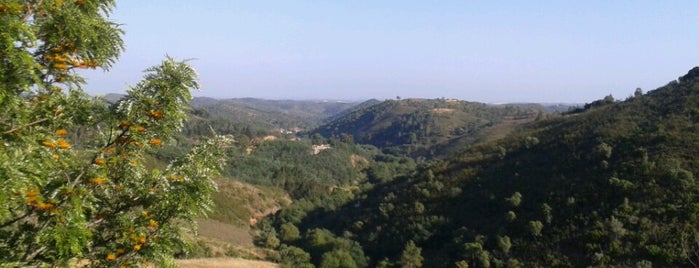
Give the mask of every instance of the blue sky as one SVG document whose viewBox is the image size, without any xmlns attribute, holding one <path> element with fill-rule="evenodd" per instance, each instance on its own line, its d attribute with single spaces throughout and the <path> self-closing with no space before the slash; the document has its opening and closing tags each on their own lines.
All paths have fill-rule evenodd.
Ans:
<svg viewBox="0 0 699 268">
<path fill-rule="evenodd" d="M 662 86 L 699 64 L 699 1 L 452 1 L 448 0 L 396 1 L 264 1 L 213 1 L 150 0 L 146 1 L 118 1 L 112 17 L 125 31 L 126 51 L 108 74 L 100 71 L 88 73 L 87 91 L 93 94 L 123 91 L 142 77 L 142 70 L 161 61 L 166 54 L 179 59 L 193 58 L 192 64 L 200 74 L 202 90 L 194 95 L 222 98 L 251 97 L 274 99 L 381 99 L 397 97 L 450 98 L 494 103 L 513 102 L 589 102 L 611 94 L 618 99 L 627 98 L 638 86 L 647 91 Z"/>
</svg>

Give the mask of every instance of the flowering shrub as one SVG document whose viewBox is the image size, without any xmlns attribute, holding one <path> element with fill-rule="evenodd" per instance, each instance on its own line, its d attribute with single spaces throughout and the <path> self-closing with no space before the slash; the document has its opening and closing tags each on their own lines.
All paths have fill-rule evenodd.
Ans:
<svg viewBox="0 0 699 268">
<path fill-rule="evenodd" d="M 129 89 L 125 98 L 113 105 L 91 98 L 81 90 L 84 80 L 76 69 L 108 69 L 123 49 L 122 32 L 116 24 L 107 19 L 115 1 L 105 0 L 5 0 L 0 5 L 0 266 L 71 266 L 81 264 L 92 266 L 172 266 L 172 252 L 184 247 L 180 234 L 183 227 L 192 227 L 193 218 L 206 212 L 212 203 L 209 196 L 217 187 L 211 179 L 222 163 L 221 147 L 229 141 L 218 137 L 203 141 L 185 156 L 170 163 L 166 168 L 156 169 L 145 164 L 147 157 L 168 142 L 170 136 L 182 127 L 191 95 L 190 91 L 199 88 L 196 72 L 185 62 L 167 58 L 161 64 L 146 70 L 143 81 Z"/>
</svg>

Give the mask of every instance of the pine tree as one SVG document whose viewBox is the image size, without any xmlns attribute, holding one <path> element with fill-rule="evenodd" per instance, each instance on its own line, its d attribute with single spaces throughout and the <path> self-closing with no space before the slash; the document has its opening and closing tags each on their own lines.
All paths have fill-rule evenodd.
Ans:
<svg viewBox="0 0 699 268">
<path fill-rule="evenodd" d="M 422 267 L 423 258 L 421 254 L 422 249 L 416 246 L 414 242 L 411 239 L 406 245 L 401 255 L 399 262 L 400 267 L 405 268 L 415 268 Z"/>
</svg>

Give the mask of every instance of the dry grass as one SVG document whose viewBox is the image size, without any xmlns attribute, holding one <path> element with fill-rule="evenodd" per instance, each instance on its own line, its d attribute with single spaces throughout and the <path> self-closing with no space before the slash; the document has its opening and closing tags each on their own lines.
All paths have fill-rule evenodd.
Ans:
<svg viewBox="0 0 699 268">
<path fill-rule="evenodd" d="M 241 257 L 247 259 L 268 259 L 269 254 L 275 254 L 264 249 L 256 247 L 253 242 L 253 237 L 251 225 L 259 219 L 277 211 L 283 206 L 287 205 L 292 201 L 281 189 L 260 187 L 230 179 L 218 179 L 217 182 L 219 190 L 214 196 L 215 210 L 209 219 L 197 219 L 198 229 L 197 235 L 189 233 L 187 239 L 194 242 L 195 246 L 188 257 L 200 258 Z"/>
<path fill-rule="evenodd" d="M 180 267 L 185 268 L 277 268 L 280 266 L 278 264 L 269 262 L 248 260 L 237 258 L 204 258 L 200 259 L 195 259 L 177 260 L 176 262 Z"/>
</svg>

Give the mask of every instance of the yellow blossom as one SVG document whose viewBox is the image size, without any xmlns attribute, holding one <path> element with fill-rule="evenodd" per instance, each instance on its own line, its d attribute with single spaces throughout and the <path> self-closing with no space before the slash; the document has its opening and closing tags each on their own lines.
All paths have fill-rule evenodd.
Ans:
<svg viewBox="0 0 699 268">
<path fill-rule="evenodd" d="M 60 136 L 68 135 L 66 134 L 68 133 L 66 129 L 60 129 L 55 131 L 55 135 Z"/>
<path fill-rule="evenodd" d="M 139 243 L 141 244 L 145 244 L 146 242 L 147 241 L 145 236 L 141 236 L 140 238 L 139 236 Z"/>
<path fill-rule="evenodd" d="M 104 158 L 98 158 L 94 160 L 94 164 L 99 165 L 101 166 L 105 164 L 106 162 Z"/>
<path fill-rule="evenodd" d="M 56 161 L 57 160 L 61 157 L 57 154 L 53 154 L 52 158 L 53 157 Z"/>
<path fill-rule="evenodd" d="M 141 245 L 139 244 L 135 245 L 134 246 L 134 251 L 139 251 L 141 249 Z"/>
<path fill-rule="evenodd" d="M 151 219 L 148 224 L 148 227 L 152 227 L 153 228 L 158 227 L 158 222 L 154 220 Z"/>
<path fill-rule="evenodd" d="M 116 259 L 116 255 L 113 253 L 108 253 L 106 257 L 106 260 L 111 261 L 115 261 Z"/>
</svg>

